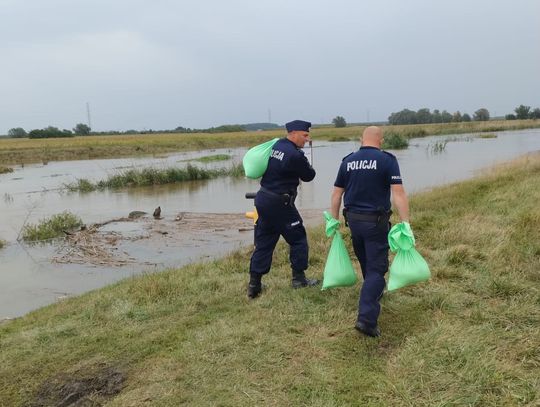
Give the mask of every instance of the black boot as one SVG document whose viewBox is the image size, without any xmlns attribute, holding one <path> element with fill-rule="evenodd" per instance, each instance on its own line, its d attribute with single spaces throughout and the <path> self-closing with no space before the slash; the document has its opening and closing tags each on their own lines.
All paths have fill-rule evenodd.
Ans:
<svg viewBox="0 0 540 407">
<path fill-rule="evenodd" d="M 319 284 L 319 280 L 306 278 L 305 275 L 304 271 L 297 271 L 293 270 L 292 287 L 292 288 L 296 289 L 306 287 L 315 286 Z"/>
<path fill-rule="evenodd" d="M 372 337 L 379 337 L 381 334 L 380 330 L 377 325 L 373 327 L 369 326 L 359 320 L 355 325 L 355 329 L 364 334 L 365 335 Z"/>
<path fill-rule="evenodd" d="M 250 280 L 248 286 L 247 294 L 249 298 L 253 299 L 259 296 L 262 291 L 262 284 L 261 282 L 262 274 L 252 273 L 250 275 Z"/>
</svg>

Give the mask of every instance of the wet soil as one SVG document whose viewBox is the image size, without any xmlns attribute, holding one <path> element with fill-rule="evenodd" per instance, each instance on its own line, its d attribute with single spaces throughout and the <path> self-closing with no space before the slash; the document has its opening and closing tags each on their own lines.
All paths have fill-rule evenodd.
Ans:
<svg viewBox="0 0 540 407">
<path fill-rule="evenodd" d="M 132 264 L 149 266 L 160 264 L 160 257 L 168 258 L 172 253 L 187 249 L 200 249 L 209 248 L 217 243 L 231 247 L 249 244 L 253 237 L 253 222 L 242 213 L 210 213 L 180 212 L 169 218 L 156 218 L 146 214 L 136 217 L 123 217 L 92 225 L 71 233 L 67 236 L 65 241 L 57 250 L 52 259 L 56 263 L 119 267 Z M 322 210 L 302 210 L 303 222 L 309 225 L 322 222 Z M 141 258 L 141 244 L 145 247 L 144 254 Z"/>
<path fill-rule="evenodd" d="M 122 391 L 126 377 L 118 368 L 109 366 L 105 364 L 100 364 L 97 366 L 86 366 L 74 372 L 64 373 L 48 380 L 43 383 L 38 390 L 33 401 L 29 406 L 36 407 L 48 407 L 52 406 L 63 407 L 87 407 L 102 406 L 110 399 Z"/>
</svg>

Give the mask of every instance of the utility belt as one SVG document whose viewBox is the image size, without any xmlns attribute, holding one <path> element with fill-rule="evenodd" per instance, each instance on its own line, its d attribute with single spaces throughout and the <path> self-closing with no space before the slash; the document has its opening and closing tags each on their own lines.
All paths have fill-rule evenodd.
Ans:
<svg viewBox="0 0 540 407">
<path fill-rule="evenodd" d="M 260 191 L 267 194 L 271 196 L 278 197 L 282 200 L 282 203 L 286 206 L 294 206 L 294 204 L 297 194 L 296 192 L 292 193 L 276 193 L 267 189 L 267 188 L 261 186 Z"/>
<path fill-rule="evenodd" d="M 379 225 L 388 223 L 391 215 L 392 215 L 392 210 L 387 211 L 383 208 L 381 206 L 376 212 L 356 213 L 348 211 L 347 208 L 343 208 L 343 214 L 345 221 L 345 225 L 348 226 L 348 221 L 374 222 Z"/>
</svg>

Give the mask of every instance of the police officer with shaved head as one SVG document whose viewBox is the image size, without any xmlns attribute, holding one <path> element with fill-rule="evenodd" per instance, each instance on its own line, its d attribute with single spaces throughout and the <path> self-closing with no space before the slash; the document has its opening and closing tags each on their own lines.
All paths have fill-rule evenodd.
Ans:
<svg viewBox="0 0 540 407">
<path fill-rule="evenodd" d="M 402 221 L 409 222 L 409 209 L 407 196 L 403 186 L 399 166 L 395 156 L 381 149 L 384 134 L 379 127 L 371 126 L 364 130 L 360 149 L 344 158 L 338 172 L 331 198 L 331 211 L 334 218 L 338 219 L 341 202 L 343 198 L 345 220 L 350 229 L 354 251 L 359 261 L 364 279 L 360 294 L 357 322 L 354 327 L 363 334 L 373 337 L 381 336 L 378 321 L 380 310 L 379 302 L 385 286 L 384 276 L 388 269 L 388 246 L 389 219 L 391 212 L 391 197 Z"/>
<path fill-rule="evenodd" d="M 294 120 L 286 124 L 287 137 L 282 138 L 275 143 L 268 163 L 268 167 L 261 180 L 261 187 L 255 198 L 255 204 L 258 214 L 258 218 L 255 228 L 255 248 L 250 263 L 250 277 L 247 294 L 249 298 L 256 298 L 262 291 L 261 277 L 270 271 L 273 252 L 281 235 L 290 246 L 290 260 L 292 271 L 292 288 L 299 288 L 317 285 L 319 281 L 306 278 L 305 271 L 308 266 L 308 243 L 303 221 L 295 205 L 297 190 L 300 180 L 307 182 L 312 181 L 316 174 L 301 149 L 310 140 L 309 131 L 312 123 L 300 120 Z"/>
</svg>

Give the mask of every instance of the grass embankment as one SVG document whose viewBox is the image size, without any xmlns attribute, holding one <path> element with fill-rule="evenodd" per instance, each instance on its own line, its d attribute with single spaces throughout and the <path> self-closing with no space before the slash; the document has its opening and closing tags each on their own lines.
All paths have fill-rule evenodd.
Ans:
<svg viewBox="0 0 540 407">
<path fill-rule="evenodd" d="M 251 146 L 285 134 L 283 128 L 279 130 L 214 134 L 149 134 L 131 135 L 89 136 L 58 139 L 0 139 L 0 162 L 8 164 L 19 164 L 29 162 L 37 162 L 135 156 L 218 148 Z M 387 137 L 393 134 L 398 134 L 404 138 L 419 137 L 430 135 L 453 134 L 515 130 L 540 127 L 540 121 L 524 120 L 520 121 L 499 121 L 393 126 L 383 126 Z M 311 134 L 315 140 L 357 140 L 363 129 L 362 125 L 342 128 L 321 127 L 312 129 Z"/>
<path fill-rule="evenodd" d="M 244 175 L 242 164 L 234 165 L 230 168 L 216 169 L 203 169 L 188 164 L 185 168 L 181 168 L 173 167 L 161 169 L 155 168 L 131 169 L 122 172 L 118 174 L 111 175 L 106 179 L 94 183 L 86 179 L 79 179 L 75 182 L 70 184 L 66 184 L 65 188 L 70 191 L 89 192 L 97 190 L 110 189 L 118 189 L 122 188 L 170 184 L 189 181 L 204 180 L 225 176 L 239 177 Z"/>
<path fill-rule="evenodd" d="M 81 400 L 87 394 L 96 401 L 108 400 L 110 406 L 144 405 L 301 406 L 538 406 L 540 355 L 539 305 L 540 257 L 540 159 L 538 155 L 503 168 L 485 177 L 416 195 L 412 200 L 412 224 L 420 251 L 431 266 L 432 281 L 384 295 L 380 324 L 383 334 L 380 340 L 361 336 L 352 328 L 356 315 L 358 286 L 322 292 L 317 289 L 294 290 L 289 287 L 290 275 L 286 245 L 279 243 L 271 273 L 265 279 L 268 289 L 256 301 L 248 301 L 245 294 L 250 249 L 243 250 L 221 260 L 135 278 L 36 311 L 0 326 L 0 405 L 55 405 L 68 397 Z M 330 241 L 319 227 L 310 230 L 310 275 L 321 275 Z"/>
</svg>

